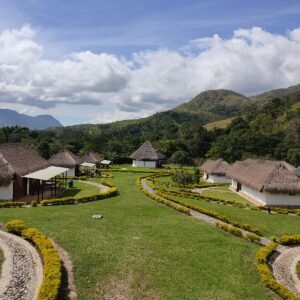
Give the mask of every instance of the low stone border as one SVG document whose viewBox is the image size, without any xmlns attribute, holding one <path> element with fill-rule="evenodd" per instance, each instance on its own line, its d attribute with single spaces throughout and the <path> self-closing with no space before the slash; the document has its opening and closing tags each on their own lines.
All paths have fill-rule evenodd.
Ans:
<svg viewBox="0 0 300 300">
<path fill-rule="evenodd" d="M 5 259 L 2 268 L 2 274 L 0 280 L 0 300 L 29 300 L 36 299 L 43 280 L 43 269 L 40 257 L 37 251 L 30 243 L 19 237 L 9 233 L 0 230 L 0 246 L 3 251 Z"/>
</svg>

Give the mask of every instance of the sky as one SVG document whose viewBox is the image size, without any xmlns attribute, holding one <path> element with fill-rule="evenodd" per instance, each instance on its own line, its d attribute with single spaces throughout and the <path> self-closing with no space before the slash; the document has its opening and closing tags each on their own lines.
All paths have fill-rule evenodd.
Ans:
<svg viewBox="0 0 300 300">
<path fill-rule="evenodd" d="M 87 123 L 105 123 L 119 120 L 144 117 L 159 111 L 167 110 L 187 101 L 204 90 L 226 88 L 247 95 L 252 95 L 276 88 L 283 88 L 300 83 L 300 0 L 249 1 L 235 0 L 164 0 L 112 0 L 108 1 L 90 0 L 0 0 L 0 108 L 9 108 L 28 115 L 51 114 L 64 125 Z"/>
</svg>

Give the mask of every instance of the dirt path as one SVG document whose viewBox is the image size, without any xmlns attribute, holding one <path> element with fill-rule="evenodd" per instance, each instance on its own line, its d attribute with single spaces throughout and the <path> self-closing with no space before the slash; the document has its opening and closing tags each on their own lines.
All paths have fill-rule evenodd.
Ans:
<svg viewBox="0 0 300 300">
<path fill-rule="evenodd" d="M 29 300 L 36 299 L 43 279 L 43 269 L 40 257 L 37 251 L 30 243 L 19 237 L 0 230 L 0 246 L 3 251 L 5 258 L 2 268 L 2 272 L 0 280 L 0 300 Z"/>
<path fill-rule="evenodd" d="M 300 281 L 298 277 L 296 268 L 297 264 L 300 260 L 300 247 L 288 247 L 280 245 L 276 248 L 280 255 L 276 257 L 272 264 L 273 274 L 277 281 L 278 281 L 285 286 L 290 290 L 296 294 L 300 295 Z M 224 224 L 225 223 L 217 219 L 194 210 L 190 209 L 191 216 L 198 219 L 203 221 L 215 227 L 217 222 Z M 152 188 L 147 185 L 146 179 L 142 179 L 141 183 L 144 189 L 150 193 L 158 196 Z M 262 237 L 260 244 L 265 245 L 273 241 L 266 237 Z M 244 236 L 248 232 L 244 230 L 241 230 Z"/>
<path fill-rule="evenodd" d="M 75 181 L 79 182 L 84 183 L 94 186 L 98 187 L 102 193 L 106 192 L 111 188 L 107 186 L 99 183 L 89 181 L 77 180 Z"/>
</svg>

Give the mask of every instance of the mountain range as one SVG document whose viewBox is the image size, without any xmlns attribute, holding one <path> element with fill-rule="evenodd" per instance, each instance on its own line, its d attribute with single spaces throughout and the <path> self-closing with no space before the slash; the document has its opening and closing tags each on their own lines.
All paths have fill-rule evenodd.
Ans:
<svg viewBox="0 0 300 300">
<path fill-rule="evenodd" d="M 0 127 L 13 126 L 26 127 L 30 129 L 34 129 L 43 130 L 52 127 L 62 127 L 62 124 L 60 122 L 50 115 L 29 116 L 24 114 L 21 114 L 13 110 L 7 109 L 0 109 Z"/>
</svg>

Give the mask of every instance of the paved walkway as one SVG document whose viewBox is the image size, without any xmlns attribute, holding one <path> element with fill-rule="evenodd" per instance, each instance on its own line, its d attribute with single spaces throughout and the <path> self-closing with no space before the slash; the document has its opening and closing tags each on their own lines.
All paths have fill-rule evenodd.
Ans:
<svg viewBox="0 0 300 300">
<path fill-rule="evenodd" d="M 290 247 L 279 245 L 276 250 L 281 254 L 274 260 L 272 264 L 273 272 L 274 277 L 282 284 L 295 293 L 300 294 L 300 281 L 298 277 L 296 268 L 297 264 L 300 260 L 300 247 Z M 216 227 L 216 223 L 227 224 L 213 217 L 204 214 L 194 210 L 190 209 L 191 216 L 192 216 Z M 147 185 L 146 179 L 142 179 L 141 182 L 143 188 L 152 194 L 156 194 L 158 196 L 152 188 Z M 262 245 L 266 245 L 272 241 L 266 237 L 262 237 L 260 244 Z M 249 232 L 239 229 L 243 232 L 243 236 L 244 235 Z"/>
<path fill-rule="evenodd" d="M 102 184 L 90 181 L 76 180 L 78 182 L 84 183 L 94 186 L 98 187 L 102 193 L 106 192 L 111 188 L 107 186 Z"/>
<path fill-rule="evenodd" d="M 5 258 L 2 267 L 2 273 L 0 279 L 0 300 L 29 300 L 36 299 L 43 279 L 43 269 L 41 260 L 37 251 L 30 243 L 19 237 L 0 230 L 0 247 L 3 251 Z"/>
</svg>

